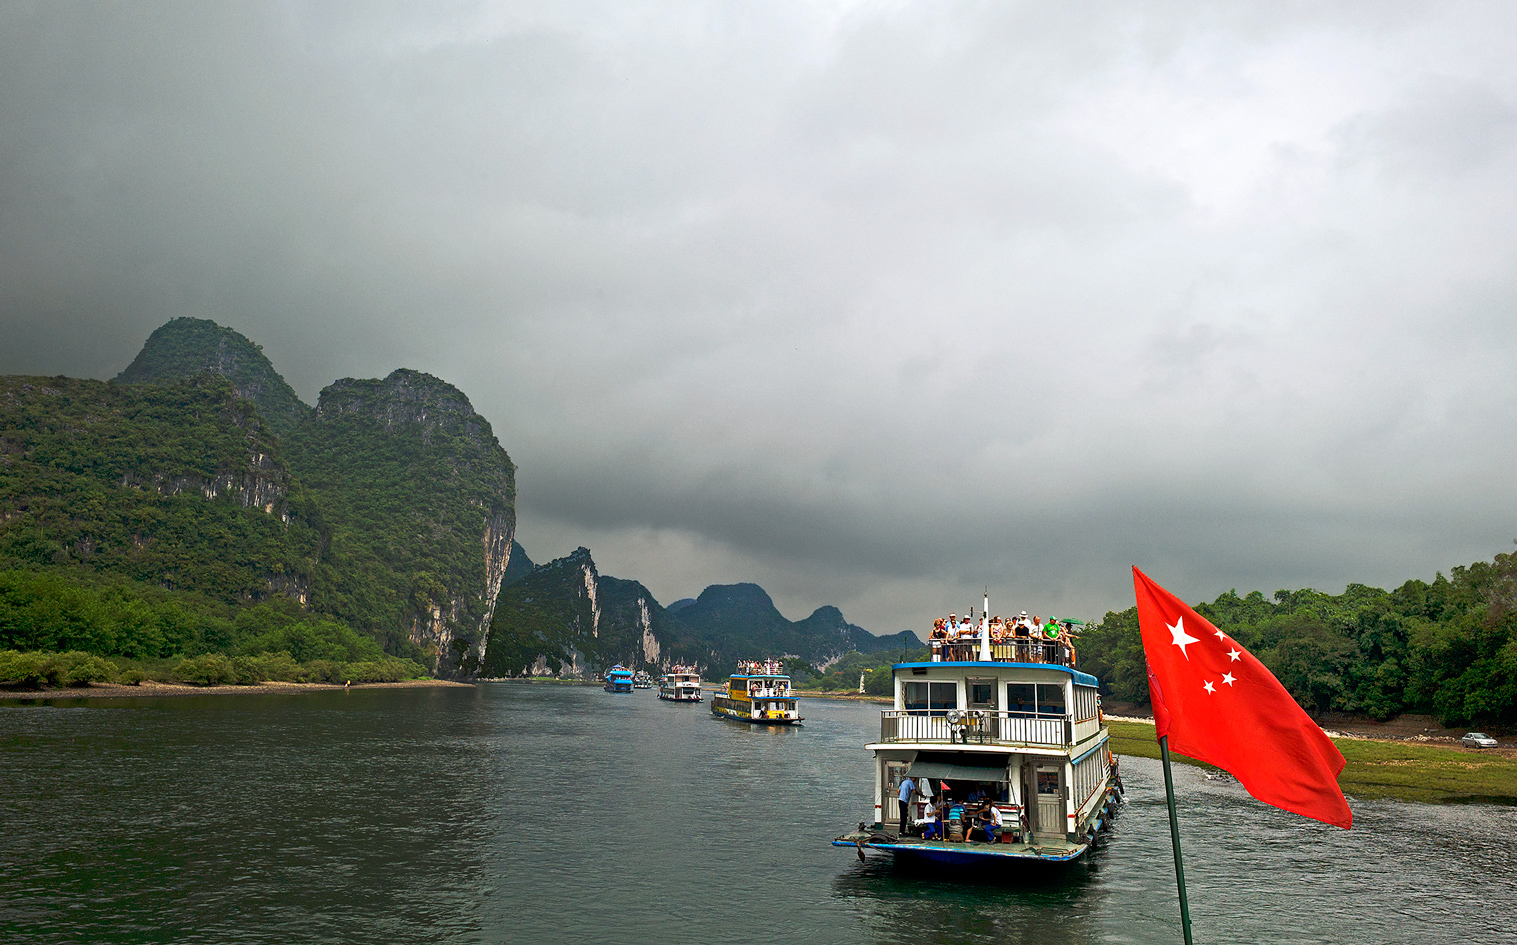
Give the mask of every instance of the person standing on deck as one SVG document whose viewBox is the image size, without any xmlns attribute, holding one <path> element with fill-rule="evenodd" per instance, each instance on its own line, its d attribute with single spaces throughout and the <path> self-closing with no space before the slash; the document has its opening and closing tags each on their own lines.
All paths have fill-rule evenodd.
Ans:
<svg viewBox="0 0 1517 945">
<path fill-rule="evenodd" d="M 898 799 L 899 803 L 899 815 L 900 831 L 904 833 L 908 832 L 913 821 L 910 815 L 910 803 L 916 792 L 916 783 L 908 776 L 901 783 Z"/>
</svg>

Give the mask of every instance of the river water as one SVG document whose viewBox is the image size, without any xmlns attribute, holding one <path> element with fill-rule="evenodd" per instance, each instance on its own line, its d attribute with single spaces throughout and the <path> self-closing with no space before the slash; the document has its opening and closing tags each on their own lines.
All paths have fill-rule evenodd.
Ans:
<svg viewBox="0 0 1517 945">
<path fill-rule="evenodd" d="M 500 683 L 472 688 L 365 690 L 296 695 L 0 703 L 0 942 L 371 943 L 1034 943 L 1179 942 L 1180 932 L 1161 772 L 1156 762 L 1131 757 L 1123 765 L 1129 800 L 1104 847 L 1074 867 L 981 879 L 947 879 L 907 872 L 826 843 L 870 813 L 870 757 L 860 748 L 878 729 L 878 705 L 803 699 L 804 728 L 768 729 L 715 719 L 706 706 L 665 703 L 648 691 L 614 696 L 593 688 Z M 1197 768 L 1174 769 L 1196 942 L 1517 943 L 1517 808 L 1351 800 L 1356 826 L 1345 832 L 1260 805 L 1233 783 L 1209 782 Z"/>
</svg>

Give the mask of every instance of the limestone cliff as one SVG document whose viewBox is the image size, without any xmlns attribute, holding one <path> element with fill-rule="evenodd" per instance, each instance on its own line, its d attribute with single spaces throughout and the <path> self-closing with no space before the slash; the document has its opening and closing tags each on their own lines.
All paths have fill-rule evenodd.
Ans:
<svg viewBox="0 0 1517 945">
<path fill-rule="evenodd" d="M 617 663 L 658 673 L 680 663 L 705 668 L 712 654 L 688 640 L 683 630 L 640 583 L 598 574 L 589 550 L 581 548 L 569 555 L 537 567 L 502 592 L 491 628 L 482 674 L 493 677 L 532 675 L 591 677 Z"/>
<path fill-rule="evenodd" d="M 590 677 L 616 663 L 657 673 L 677 664 L 690 665 L 707 674 L 724 675 L 739 660 L 770 656 L 797 657 L 823 669 L 855 649 L 868 654 L 921 644 L 910 632 L 879 638 L 846 621 L 837 607 L 823 606 L 799 622 L 783 618 L 764 589 L 752 584 L 714 585 L 676 611 L 662 607 L 643 584 L 599 574 L 589 551 L 581 547 L 569 556 L 543 564 L 503 590 L 491 627 L 482 673 L 491 677 L 538 675 Z"/>
<path fill-rule="evenodd" d="M 515 529 L 515 466 L 463 392 L 437 377 L 401 368 L 383 379 L 341 379 L 322 391 L 313 419 L 291 431 L 287 448 L 296 473 L 320 501 L 331 532 L 331 556 L 338 584 L 318 602 L 342 616 L 369 624 L 391 618 L 405 629 L 406 637 L 436 659 L 439 675 L 465 677 L 477 672 L 502 580 L 509 564 Z"/>
</svg>

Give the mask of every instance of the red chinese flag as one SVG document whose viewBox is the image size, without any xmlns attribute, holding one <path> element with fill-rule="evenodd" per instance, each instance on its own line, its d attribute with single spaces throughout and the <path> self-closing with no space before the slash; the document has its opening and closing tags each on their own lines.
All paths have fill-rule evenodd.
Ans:
<svg viewBox="0 0 1517 945">
<path fill-rule="evenodd" d="M 1168 735 L 1170 748 L 1232 773 L 1256 799 L 1289 811 L 1348 829 L 1353 818 L 1336 779 L 1346 761 L 1335 745 L 1306 714 L 1267 668 L 1237 643 L 1134 567 L 1135 596 L 1158 738 Z"/>
</svg>

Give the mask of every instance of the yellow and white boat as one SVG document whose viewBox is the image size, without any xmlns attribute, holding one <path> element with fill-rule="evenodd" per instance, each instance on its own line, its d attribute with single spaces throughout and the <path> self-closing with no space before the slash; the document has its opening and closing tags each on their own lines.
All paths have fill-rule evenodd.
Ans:
<svg viewBox="0 0 1517 945">
<path fill-rule="evenodd" d="M 711 711 L 718 716 L 752 723 L 774 725 L 791 725 L 803 721 L 798 711 L 798 701 L 792 690 L 790 677 L 782 672 L 779 661 L 770 659 L 761 662 L 751 661 L 740 662 L 735 673 L 729 677 L 727 688 L 711 698 Z"/>
</svg>

